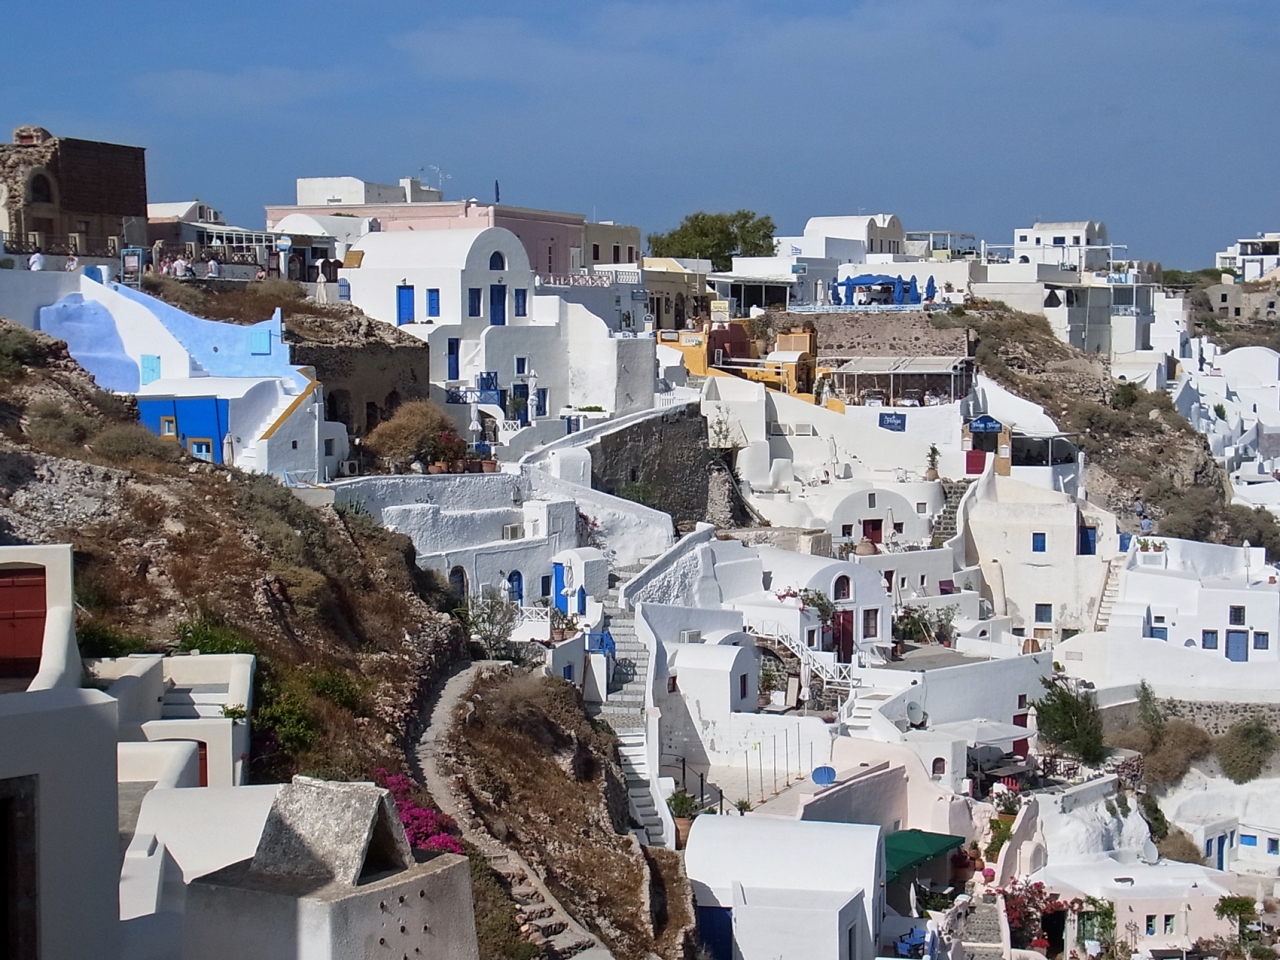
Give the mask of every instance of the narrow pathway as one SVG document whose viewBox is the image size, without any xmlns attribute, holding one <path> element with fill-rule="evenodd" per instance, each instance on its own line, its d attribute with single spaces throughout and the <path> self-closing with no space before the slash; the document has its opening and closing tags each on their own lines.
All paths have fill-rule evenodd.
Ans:
<svg viewBox="0 0 1280 960">
<path fill-rule="evenodd" d="M 1002 960 L 1004 953 L 1001 937 L 998 907 L 993 904 L 989 904 L 976 900 L 961 929 L 959 938 L 963 945 L 965 955 L 971 960 Z"/>
<path fill-rule="evenodd" d="M 498 842 L 482 828 L 475 828 L 462 812 L 449 775 L 441 769 L 438 759 L 450 729 L 455 709 L 482 671 L 500 666 L 497 661 L 480 661 L 456 666 L 445 682 L 433 691 L 424 707 L 428 720 L 415 752 L 420 778 L 441 810 L 456 821 L 464 839 L 480 850 L 492 868 L 505 879 L 518 906 L 518 918 L 523 928 L 531 928 L 537 932 L 531 939 L 557 960 L 574 957 L 584 960 L 613 960 L 612 955 L 604 945 L 567 912 L 545 886 L 539 876 L 517 852 Z"/>
</svg>

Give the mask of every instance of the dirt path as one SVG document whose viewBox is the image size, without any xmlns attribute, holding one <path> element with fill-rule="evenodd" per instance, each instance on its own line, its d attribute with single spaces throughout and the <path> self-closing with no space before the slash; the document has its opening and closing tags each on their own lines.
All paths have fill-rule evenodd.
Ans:
<svg viewBox="0 0 1280 960">
<path fill-rule="evenodd" d="M 477 677 L 487 670 L 499 669 L 504 665 L 496 661 L 479 661 L 456 666 L 445 682 L 432 692 L 425 706 L 427 721 L 415 752 L 419 776 L 440 808 L 457 822 L 464 839 L 479 849 L 494 870 L 510 884 L 512 895 L 518 905 L 521 924 L 537 929 L 536 942 L 543 946 L 549 956 L 561 959 L 575 956 L 582 960 L 614 960 L 605 946 L 566 911 L 545 886 L 539 876 L 518 853 L 495 840 L 482 826 L 474 826 L 471 817 L 462 811 L 449 774 L 442 769 L 438 760 L 451 727 L 454 713 Z"/>
</svg>

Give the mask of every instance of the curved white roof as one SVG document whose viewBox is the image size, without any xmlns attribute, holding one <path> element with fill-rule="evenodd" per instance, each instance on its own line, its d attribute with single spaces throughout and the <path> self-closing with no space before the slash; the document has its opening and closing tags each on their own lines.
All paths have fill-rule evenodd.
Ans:
<svg viewBox="0 0 1280 960">
<path fill-rule="evenodd" d="M 445 228 L 389 231 L 366 234 L 351 249 L 365 253 L 359 269 L 487 269 L 490 255 L 497 250 L 505 255 L 507 272 L 529 272 L 528 256 L 517 236 L 504 228 L 497 227 L 454 229 Z"/>
<path fill-rule="evenodd" d="M 737 816 L 702 815 L 694 820 L 686 849 L 685 867 L 699 906 L 733 906 L 732 884 L 761 889 L 852 892 L 862 889 L 870 899 L 883 875 L 883 855 L 879 825 L 790 820 L 759 815 Z"/>
<path fill-rule="evenodd" d="M 710 643 L 667 643 L 669 667 L 691 670 L 732 670 L 740 656 L 754 656 L 747 648 L 730 644 Z"/>
<path fill-rule="evenodd" d="M 272 229 L 273 233 L 298 234 L 309 236 L 325 236 L 351 242 L 368 232 L 370 218 L 347 217 L 326 215 L 314 215 L 302 213 L 291 213 L 282 218 Z"/>
</svg>

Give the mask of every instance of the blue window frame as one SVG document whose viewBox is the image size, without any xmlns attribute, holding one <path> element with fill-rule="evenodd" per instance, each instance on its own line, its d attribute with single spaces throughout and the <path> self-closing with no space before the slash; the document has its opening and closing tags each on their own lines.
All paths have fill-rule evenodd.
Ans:
<svg viewBox="0 0 1280 960">
<path fill-rule="evenodd" d="M 1269 632 L 1255 631 L 1253 635 L 1253 648 L 1256 650 L 1269 650 Z"/>
<path fill-rule="evenodd" d="M 396 325 L 409 324 L 415 322 L 414 303 L 414 285 L 397 285 L 396 290 Z"/>
<path fill-rule="evenodd" d="M 1046 533 L 1032 533 L 1032 552 L 1041 553 L 1046 552 Z"/>
<path fill-rule="evenodd" d="M 500 251 L 496 251 L 490 256 L 489 266 L 490 270 L 498 271 L 502 271 L 506 269 L 506 263 L 503 255 Z"/>
<path fill-rule="evenodd" d="M 1241 834 L 1240 837 L 1240 845 L 1242 846 L 1257 847 L 1257 835 Z"/>
<path fill-rule="evenodd" d="M 430 288 L 426 291 L 427 301 L 427 317 L 440 317 L 440 290 L 437 288 Z"/>
<path fill-rule="evenodd" d="M 574 669 L 572 664 L 568 664 L 563 667 L 562 675 L 565 680 L 572 682 L 574 678 Z"/>
<path fill-rule="evenodd" d="M 528 358 L 524 356 L 517 356 L 515 359 L 515 375 L 520 376 L 528 375 Z"/>
<path fill-rule="evenodd" d="M 517 287 L 514 291 L 514 315 L 518 317 L 523 317 L 527 316 L 527 289 Z"/>
<path fill-rule="evenodd" d="M 1052 623 L 1052 604 L 1044 603 L 1036 603 L 1034 610 L 1034 618 L 1036 623 Z"/>
<path fill-rule="evenodd" d="M 1214 840 L 1210 839 L 1205 841 L 1205 854 L 1206 858 L 1212 855 L 1213 851 L 1213 841 Z"/>
<path fill-rule="evenodd" d="M 1270 855 L 1280 855 L 1280 839 L 1276 838 L 1268 838 L 1267 843 L 1267 853 Z"/>
<path fill-rule="evenodd" d="M 482 293 L 482 288 L 469 288 L 468 293 L 468 317 L 481 317 Z"/>
<path fill-rule="evenodd" d="M 1201 645 L 1203 649 L 1210 650 L 1214 650 L 1218 649 L 1219 635 L 1217 630 L 1203 630 Z"/>
</svg>

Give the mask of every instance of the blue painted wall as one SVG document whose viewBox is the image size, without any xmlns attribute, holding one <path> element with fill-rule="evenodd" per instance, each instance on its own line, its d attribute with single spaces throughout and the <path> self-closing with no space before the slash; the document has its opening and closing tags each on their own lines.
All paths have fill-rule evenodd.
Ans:
<svg viewBox="0 0 1280 960">
<path fill-rule="evenodd" d="M 162 301 L 128 287 L 114 284 L 110 288 L 122 296 L 146 306 L 210 375 L 221 377 L 278 377 L 293 380 L 301 389 L 308 382 L 289 361 L 288 351 L 281 342 L 281 322 L 279 310 L 271 319 L 249 326 L 206 320 L 187 313 Z M 261 354 L 264 330 L 268 336 L 269 354 Z"/>
<path fill-rule="evenodd" d="M 189 450 L 189 440 L 193 438 L 210 439 L 214 463 L 222 463 L 223 440 L 229 430 L 229 400 L 213 397 L 152 398 L 139 397 L 137 401 L 140 422 L 155 434 L 161 435 L 160 422 L 162 417 L 175 417 L 178 439 L 184 450 Z"/>
<path fill-rule="evenodd" d="M 135 393 L 141 384 L 138 364 L 127 355 L 111 314 L 105 306 L 95 301 L 86 301 L 80 293 L 73 293 L 42 309 L 39 314 L 40 329 L 51 336 L 66 342 L 70 353 L 95 379 L 101 388 L 114 392 Z"/>
</svg>

